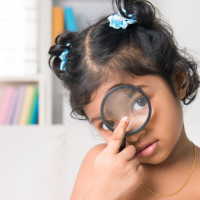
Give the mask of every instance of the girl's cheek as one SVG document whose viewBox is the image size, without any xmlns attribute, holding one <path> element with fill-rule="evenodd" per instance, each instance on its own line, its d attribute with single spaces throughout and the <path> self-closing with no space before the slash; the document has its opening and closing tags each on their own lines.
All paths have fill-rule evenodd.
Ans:
<svg viewBox="0 0 200 200">
<path fill-rule="evenodd" d="M 99 130 L 99 133 L 105 141 L 107 144 L 109 142 L 111 138 L 113 133 L 110 131 L 103 130 Z"/>
<path fill-rule="evenodd" d="M 155 97 L 150 97 L 152 98 L 149 98 L 151 105 L 151 116 L 149 122 L 147 123 L 147 127 L 150 127 L 152 128 L 156 125 L 154 124 L 158 124 L 159 109 L 157 108 L 157 104 L 158 104 Z"/>
</svg>

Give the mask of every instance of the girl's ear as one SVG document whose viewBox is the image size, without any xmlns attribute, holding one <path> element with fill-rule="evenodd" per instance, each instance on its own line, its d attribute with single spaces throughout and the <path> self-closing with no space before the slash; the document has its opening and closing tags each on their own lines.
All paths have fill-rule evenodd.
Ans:
<svg viewBox="0 0 200 200">
<path fill-rule="evenodd" d="M 180 100 L 185 98 L 188 85 L 188 81 L 187 77 L 188 75 L 186 71 L 183 71 L 176 73 L 174 78 L 173 76 L 173 85 L 178 98 L 180 99 Z"/>
</svg>

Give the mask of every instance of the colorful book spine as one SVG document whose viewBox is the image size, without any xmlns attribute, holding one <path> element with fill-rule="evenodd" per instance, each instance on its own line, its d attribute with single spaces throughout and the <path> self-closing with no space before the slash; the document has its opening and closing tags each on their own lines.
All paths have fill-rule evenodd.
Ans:
<svg viewBox="0 0 200 200">
<path fill-rule="evenodd" d="M 55 39 L 59 34 L 63 33 L 65 29 L 64 26 L 64 15 L 63 8 L 61 7 L 53 7 L 52 14 L 52 43 L 55 44 Z"/>
<path fill-rule="evenodd" d="M 34 110 L 32 118 L 31 124 L 37 124 L 38 122 L 38 118 L 39 104 L 39 99 L 37 98 L 34 106 Z"/>
<path fill-rule="evenodd" d="M 20 115 L 23 102 L 25 92 L 25 88 L 26 89 L 24 85 L 23 85 L 19 87 L 18 92 L 18 97 L 17 99 L 15 112 L 13 118 L 12 124 L 17 125 L 19 122 Z"/>
<path fill-rule="evenodd" d="M 75 15 L 72 7 L 65 7 L 64 10 L 64 15 L 65 29 L 69 31 L 76 32 L 78 31 L 77 26 Z"/>
<path fill-rule="evenodd" d="M 11 86 L 6 86 L 4 90 L 2 100 L 0 106 L 0 125 L 4 125 L 6 123 L 6 119 L 8 114 L 9 107 L 11 103 L 12 98 L 14 93 L 14 88 Z"/>
<path fill-rule="evenodd" d="M 23 104 L 21 112 L 19 121 L 19 125 L 24 125 L 28 124 L 28 120 L 29 114 L 31 110 L 31 103 L 33 98 L 34 92 L 34 86 L 32 85 L 27 85 L 26 88 L 24 97 Z"/>
<path fill-rule="evenodd" d="M 0 105 L 1 103 L 1 102 L 4 91 L 3 88 L 5 87 L 1 87 L 0 90 Z"/>
<path fill-rule="evenodd" d="M 34 89 L 33 101 L 32 99 L 32 101 L 30 114 L 28 120 L 28 124 L 35 124 L 37 123 L 37 119 L 34 118 L 37 118 L 38 110 L 38 89 L 37 85 Z"/>
<path fill-rule="evenodd" d="M 18 91 L 20 90 L 16 89 L 15 88 L 14 92 L 11 102 L 11 103 L 9 107 L 8 116 L 7 114 L 6 123 L 4 123 L 8 125 L 13 123 L 13 120 L 14 114 L 16 110 L 16 108 L 18 97 L 19 92 Z"/>
</svg>

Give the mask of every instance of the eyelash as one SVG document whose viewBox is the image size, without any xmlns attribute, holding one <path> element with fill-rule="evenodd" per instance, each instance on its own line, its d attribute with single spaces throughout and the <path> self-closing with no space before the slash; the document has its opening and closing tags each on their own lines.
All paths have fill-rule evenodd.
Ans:
<svg viewBox="0 0 200 200">
<path fill-rule="evenodd" d="M 102 128 L 103 122 L 101 122 L 97 125 L 98 129 Z"/>
<path fill-rule="evenodd" d="M 100 128 L 98 129 L 103 129 L 103 122 L 101 122 L 98 127 Z"/>
<path fill-rule="evenodd" d="M 105 129 L 104 130 L 103 125 L 104 123 L 102 121 L 98 126 L 99 129 L 105 131 L 109 131 Z"/>
</svg>

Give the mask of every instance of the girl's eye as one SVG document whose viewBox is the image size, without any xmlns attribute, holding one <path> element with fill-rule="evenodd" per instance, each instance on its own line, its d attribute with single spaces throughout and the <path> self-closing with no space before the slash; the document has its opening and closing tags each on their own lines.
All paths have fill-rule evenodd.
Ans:
<svg viewBox="0 0 200 200">
<path fill-rule="evenodd" d="M 138 98 L 133 102 L 132 107 L 133 111 L 137 111 L 142 110 L 147 104 L 147 100 L 146 102 L 145 96 L 144 98 L 143 96 Z"/>
<path fill-rule="evenodd" d="M 110 126 L 114 128 L 116 127 L 116 122 L 112 120 L 108 120 L 110 121 L 107 121 Z M 102 128 L 105 130 L 109 130 L 105 124 L 103 122 L 101 125 L 101 129 Z"/>
</svg>

